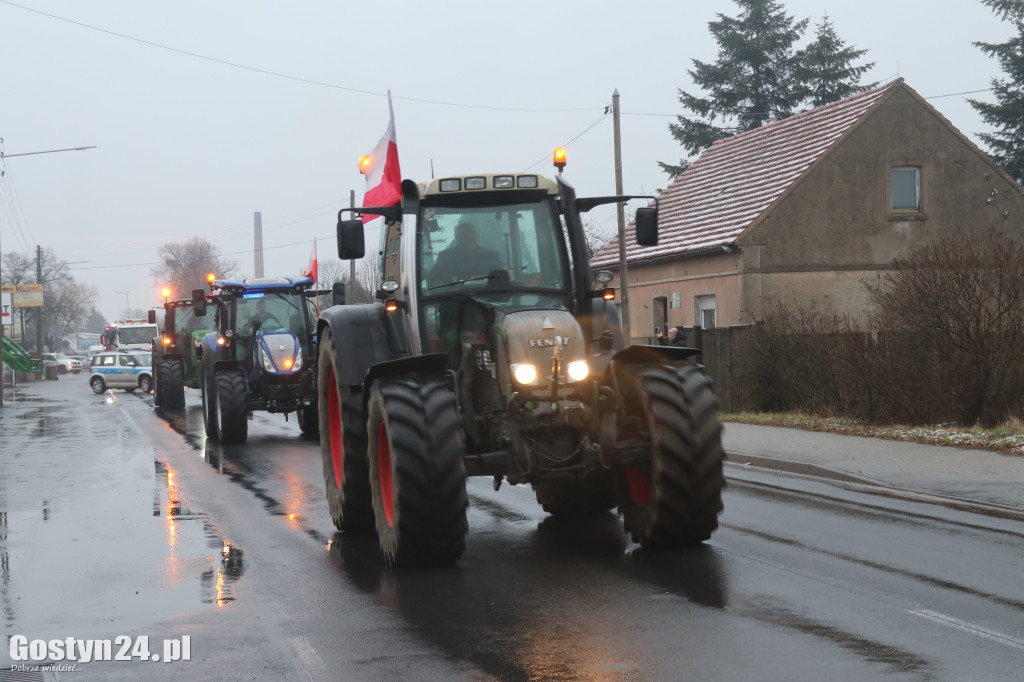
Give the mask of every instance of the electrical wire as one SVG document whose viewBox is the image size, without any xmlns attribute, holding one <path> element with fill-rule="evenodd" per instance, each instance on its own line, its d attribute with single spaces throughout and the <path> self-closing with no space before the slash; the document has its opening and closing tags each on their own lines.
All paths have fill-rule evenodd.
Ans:
<svg viewBox="0 0 1024 682">
<path fill-rule="evenodd" d="M 278 78 L 365 95 L 380 97 L 388 97 L 388 93 L 355 88 L 304 78 L 216 58 L 120 33 L 46 12 L 5 0 L 0 0 L 4 4 L 84 28 L 153 47 L 211 62 Z M 442 106 L 501 111 L 544 113 L 587 111 L 598 109 L 596 107 L 570 108 L 543 108 L 505 107 L 449 102 L 394 95 L 392 99 Z"/>
</svg>

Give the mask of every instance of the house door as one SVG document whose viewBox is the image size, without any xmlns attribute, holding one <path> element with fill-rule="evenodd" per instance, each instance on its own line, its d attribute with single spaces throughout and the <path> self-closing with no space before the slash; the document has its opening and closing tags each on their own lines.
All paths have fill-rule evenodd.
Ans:
<svg viewBox="0 0 1024 682">
<path fill-rule="evenodd" d="M 654 297 L 652 305 L 653 321 L 651 330 L 649 330 L 652 336 L 655 332 L 654 326 L 660 328 L 663 333 L 667 332 L 668 321 L 667 314 L 667 297 Z"/>
</svg>

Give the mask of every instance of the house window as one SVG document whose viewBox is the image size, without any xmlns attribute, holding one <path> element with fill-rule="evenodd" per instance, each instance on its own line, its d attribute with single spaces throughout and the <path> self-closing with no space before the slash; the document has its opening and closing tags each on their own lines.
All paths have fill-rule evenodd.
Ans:
<svg viewBox="0 0 1024 682">
<path fill-rule="evenodd" d="M 703 328 L 708 329 L 716 327 L 716 298 L 714 294 L 695 297 L 696 317 L 696 323 Z"/>
<path fill-rule="evenodd" d="M 890 206 L 892 211 L 920 211 L 920 167 L 892 167 L 890 171 Z"/>
</svg>

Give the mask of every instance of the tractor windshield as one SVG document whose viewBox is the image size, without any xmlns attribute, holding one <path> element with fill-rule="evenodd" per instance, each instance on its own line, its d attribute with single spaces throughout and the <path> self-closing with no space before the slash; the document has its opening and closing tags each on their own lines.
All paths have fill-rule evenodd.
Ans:
<svg viewBox="0 0 1024 682">
<path fill-rule="evenodd" d="M 242 340 L 252 339 L 258 331 L 269 333 L 279 329 L 289 329 L 298 336 L 304 355 L 311 355 L 310 334 L 305 298 L 302 293 L 294 290 L 277 291 L 269 290 L 249 290 L 241 294 L 235 304 L 235 325 Z"/>
<path fill-rule="evenodd" d="M 528 289 L 536 293 L 566 290 L 568 283 L 568 270 L 558 221 L 549 202 L 541 202 L 481 207 L 424 207 L 418 252 L 421 296 L 432 296 L 483 288 Z"/>
</svg>

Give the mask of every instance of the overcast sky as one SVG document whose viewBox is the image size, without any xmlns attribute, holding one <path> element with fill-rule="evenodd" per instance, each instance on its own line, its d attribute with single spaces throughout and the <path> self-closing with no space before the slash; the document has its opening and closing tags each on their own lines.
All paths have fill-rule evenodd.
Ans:
<svg viewBox="0 0 1024 682">
<path fill-rule="evenodd" d="M 76 280 L 99 288 L 99 312 L 114 320 L 129 306 L 144 309 L 160 302 L 159 286 L 150 275 L 159 245 L 200 235 L 240 263 L 240 275 L 253 275 L 253 213 L 262 212 L 266 275 L 297 275 L 306 264 L 315 237 L 321 259 L 335 256 L 335 213 L 365 190 L 356 160 L 373 148 L 387 126 L 387 89 L 392 90 L 402 176 L 419 181 L 446 174 L 517 171 L 551 172 L 550 153 L 569 142 L 566 175 L 582 196 L 614 193 L 612 121 L 604 112 L 615 89 L 621 94 L 624 186 L 627 193 L 652 193 L 668 183 L 656 162 L 677 162 L 683 153 L 667 129 L 680 109 L 677 89 L 699 94 L 687 75 L 692 59 L 715 62 L 718 49 L 706 26 L 719 13 L 735 17 L 739 10 L 732 0 L 560 0 L 392 2 L 329 0 L 182 0 L 160 3 L 119 0 L 0 0 L 0 146 L 6 155 L 92 145 L 97 149 L 7 158 L 0 169 L 0 250 L 30 253 L 38 243 L 70 262 Z M 986 129 L 965 97 L 991 100 L 990 79 L 1004 75 L 971 41 L 1003 41 L 1012 31 L 976 0 L 861 0 L 828 6 L 818 1 L 786 0 L 787 13 L 812 20 L 805 43 L 826 11 L 840 37 L 876 64 L 865 81 L 887 81 L 900 76 L 974 142 Z M 594 216 L 607 230 L 614 231 L 614 211 Z"/>
</svg>

